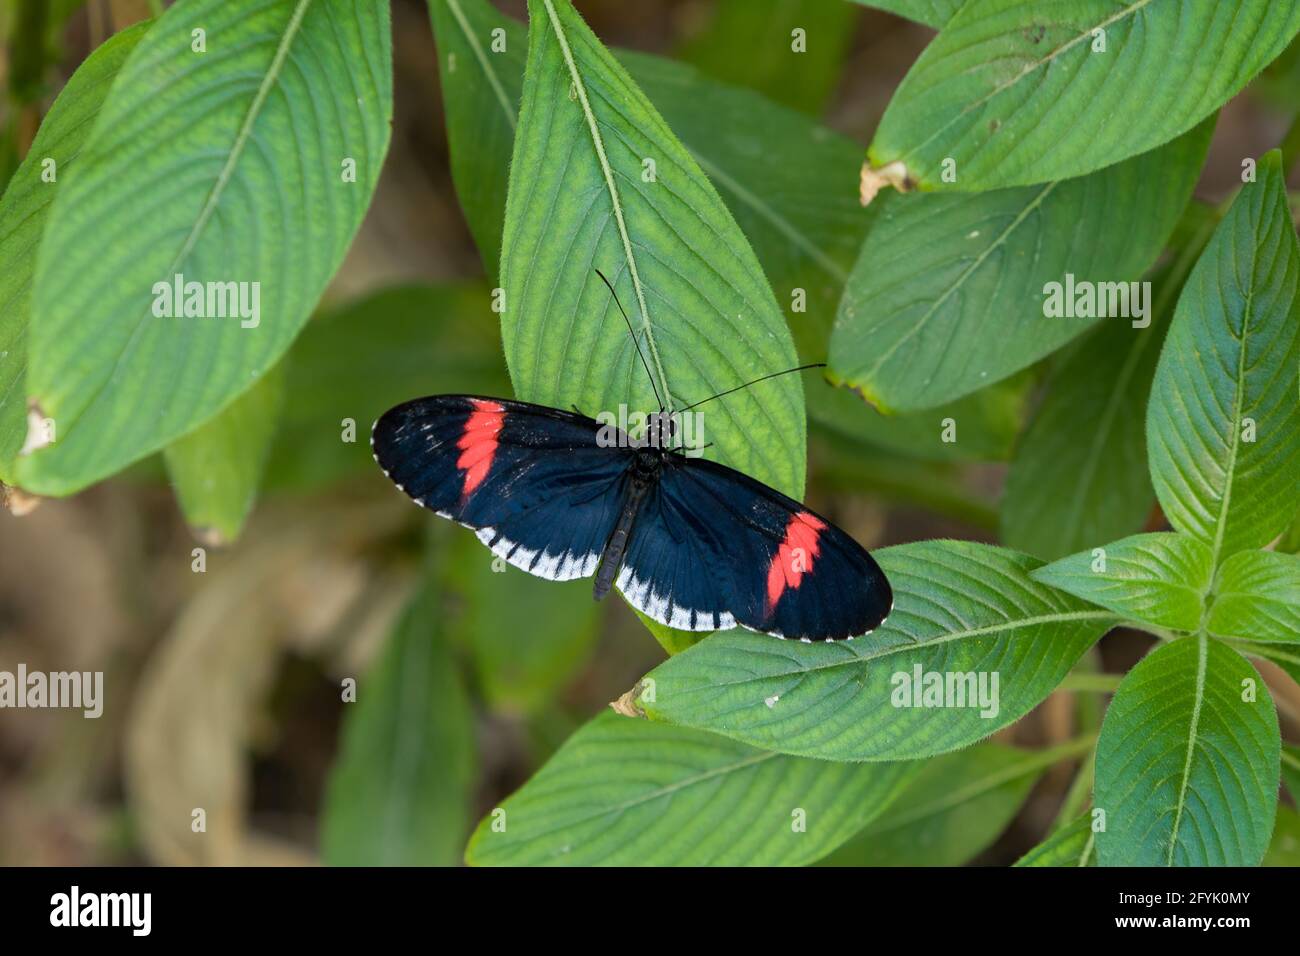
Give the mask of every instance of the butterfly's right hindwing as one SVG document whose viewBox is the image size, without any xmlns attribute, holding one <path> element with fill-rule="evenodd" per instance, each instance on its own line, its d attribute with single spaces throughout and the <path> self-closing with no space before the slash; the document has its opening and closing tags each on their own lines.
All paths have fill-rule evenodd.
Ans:
<svg viewBox="0 0 1300 956">
<path fill-rule="evenodd" d="M 434 396 L 408 402 L 389 410 L 374 425 L 371 441 L 376 460 L 389 478 L 417 503 L 475 530 L 479 538 L 508 563 L 541 577 L 560 580 L 591 576 L 619 513 L 630 457 L 628 450 L 598 445 L 598 422 L 546 407 L 501 399 L 466 396 Z"/>
</svg>

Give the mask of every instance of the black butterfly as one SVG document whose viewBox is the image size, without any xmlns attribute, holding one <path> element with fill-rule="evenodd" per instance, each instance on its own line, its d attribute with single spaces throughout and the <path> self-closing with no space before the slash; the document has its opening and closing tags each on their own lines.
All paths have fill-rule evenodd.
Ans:
<svg viewBox="0 0 1300 956">
<path fill-rule="evenodd" d="M 681 630 L 702 631 L 741 626 L 778 637 L 833 641 L 870 633 L 892 610 L 892 590 L 877 563 L 853 538 L 796 501 L 742 473 L 674 447 L 677 418 L 670 411 L 651 416 L 646 436 L 635 438 L 580 413 L 498 398 L 446 395 L 411 400 L 388 411 L 374 424 L 371 441 L 375 457 L 387 477 L 419 504 L 474 530 L 495 555 L 532 574 L 556 581 L 595 576 L 594 596 L 598 601 L 616 586 L 633 606 L 660 623 Z"/>
</svg>

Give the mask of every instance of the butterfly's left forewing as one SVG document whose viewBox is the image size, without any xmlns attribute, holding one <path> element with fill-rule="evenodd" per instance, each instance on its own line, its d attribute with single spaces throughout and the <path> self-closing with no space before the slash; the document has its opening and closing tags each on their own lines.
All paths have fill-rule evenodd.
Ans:
<svg viewBox="0 0 1300 956">
<path fill-rule="evenodd" d="M 845 532 L 786 496 L 737 471 L 704 459 L 676 459 L 665 469 L 656 488 L 645 499 L 617 585 L 632 605 L 661 623 L 678 629 L 698 631 L 740 626 L 777 636 L 807 640 L 842 640 L 869 633 L 882 623 L 892 608 L 893 594 L 883 573 L 871 555 Z"/>
<path fill-rule="evenodd" d="M 494 553 L 527 572 L 555 581 L 592 576 L 620 509 L 629 458 L 627 450 L 598 445 L 599 424 L 582 416 L 521 402 L 472 396 L 443 395 L 409 401 L 388 411 L 375 424 L 371 439 L 375 457 L 387 476 L 419 504 L 472 529 Z"/>
</svg>

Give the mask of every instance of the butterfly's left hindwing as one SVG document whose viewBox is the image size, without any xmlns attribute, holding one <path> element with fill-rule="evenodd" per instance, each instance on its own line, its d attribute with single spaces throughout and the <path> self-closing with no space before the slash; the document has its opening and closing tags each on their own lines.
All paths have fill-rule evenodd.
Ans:
<svg viewBox="0 0 1300 956">
<path fill-rule="evenodd" d="M 504 399 L 450 395 L 417 399 L 391 409 L 375 423 L 371 441 L 375 457 L 387 476 L 419 504 L 475 530 L 479 538 L 508 563 L 539 576 L 558 581 L 591 576 L 618 515 L 630 456 L 625 449 L 602 447 L 597 443 L 599 424 L 580 415 Z"/>
<path fill-rule="evenodd" d="M 808 640 L 842 640 L 869 633 L 881 624 L 892 608 L 892 590 L 877 563 L 852 537 L 790 498 L 737 471 L 704 459 L 674 459 L 665 467 L 657 485 L 645 498 L 617 584 L 632 605 L 662 624 L 684 630 L 702 631 L 739 625 L 776 636 Z"/>
</svg>

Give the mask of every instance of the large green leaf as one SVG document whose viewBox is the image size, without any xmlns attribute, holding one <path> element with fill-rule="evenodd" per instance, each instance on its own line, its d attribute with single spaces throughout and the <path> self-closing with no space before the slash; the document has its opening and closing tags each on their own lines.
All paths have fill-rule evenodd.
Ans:
<svg viewBox="0 0 1300 956">
<path fill-rule="evenodd" d="M 848 764 L 797 758 L 757 750 L 712 734 L 621 717 L 607 712 L 585 725 L 512 797 L 480 823 L 465 855 L 471 865 L 795 865 L 815 861 L 856 833 L 893 800 L 912 769 L 906 764 Z"/>
<path fill-rule="evenodd" d="M 116 76 L 149 27 L 143 22 L 112 37 L 82 62 L 46 115 L 23 161 L 10 180 L 0 204 L 0 480 L 14 481 L 13 463 L 27 435 L 25 372 L 32 279 L 44 229 L 54 197 L 80 152 Z"/>
<path fill-rule="evenodd" d="M 989 846 L 1015 816 L 1037 780 L 1052 765 L 1080 748 L 1029 752 L 994 743 L 984 743 L 925 762 L 896 800 L 858 835 L 824 860 L 825 865 L 852 866 L 958 866 L 967 862 Z"/>
<path fill-rule="evenodd" d="M 754 92 L 717 82 L 686 63 L 620 50 L 616 56 L 708 176 L 748 238 L 792 324 L 797 342 L 809 361 L 821 359 L 839 295 L 870 218 L 847 185 L 856 179 L 861 147 L 802 114 L 780 106 Z M 522 52 L 527 42 L 526 28 L 482 0 L 429 0 L 442 57 L 449 145 L 461 203 L 490 271 L 496 272 L 504 209 L 493 197 L 505 197 L 523 70 Z M 796 288 L 806 292 L 806 312 L 794 312 Z M 506 50 L 493 54 L 491 47 L 496 30 Z"/>
<path fill-rule="evenodd" d="M 1146 409 L 1157 358 L 1181 287 L 1219 222 L 1216 211 L 1194 200 L 1187 206 L 1170 240 L 1178 254 L 1150 275 L 1154 296 L 1151 325 L 1137 332 L 1124 323 L 1107 323 L 1065 351 L 1047 383 L 1047 393 L 1021 441 L 1006 480 L 1001 507 L 1001 537 L 1008 546 L 1051 560 L 1140 531 L 1155 501 L 1146 455 L 1145 416 L 1128 413 L 1133 409 Z"/>
<path fill-rule="evenodd" d="M 1300 556 L 1264 551 L 1245 551 L 1228 558 L 1219 569 L 1206 625 L 1209 632 L 1219 636 L 1274 642 L 1300 642 Z"/>
<path fill-rule="evenodd" d="M 551 582 L 528 574 L 491 555 L 471 534 L 458 533 L 449 570 L 449 583 L 459 599 L 459 608 L 450 610 L 449 631 L 472 652 L 483 696 L 494 711 L 531 712 L 550 700 L 588 654 L 596 641 L 600 606 L 593 600 L 590 580 Z"/>
<path fill-rule="evenodd" d="M 335 865 L 456 865 L 469 824 L 471 790 L 475 773 L 475 743 L 471 708 L 440 630 L 441 608 L 434 588 L 423 588 L 404 612 L 377 661 L 357 684 L 355 702 L 348 703 L 339 758 L 331 773 L 322 814 L 322 850 L 325 862 Z"/>
<path fill-rule="evenodd" d="M 711 81 L 692 68 L 661 58 L 622 52 L 618 58 L 664 116 L 713 183 L 754 248 L 787 318 L 802 361 L 824 361 L 837 303 L 870 221 L 846 184 L 853 180 L 861 150 L 856 144 L 797 113 L 778 106 L 753 93 Z M 843 392 L 810 381 L 806 398 L 809 417 L 843 434 L 924 457 L 947 459 L 988 459 L 1005 457 L 1022 420 L 1026 381 L 1022 380 L 988 389 L 926 415 L 885 418 Z M 942 441 L 944 418 L 957 422 L 957 442 Z"/>
<path fill-rule="evenodd" d="M 854 0 L 862 5 L 884 10 L 936 29 L 942 28 L 960 8 L 965 0 Z"/>
<path fill-rule="evenodd" d="M 528 64 L 511 173 L 501 271 L 504 300 L 502 328 L 508 366 L 520 398 L 562 408 L 575 404 L 586 412 L 656 409 L 656 387 L 664 402 L 680 407 L 761 375 L 797 364 L 789 333 L 752 249 L 702 171 L 624 70 L 594 36 L 566 0 L 531 0 Z M 703 417 L 711 455 L 799 498 L 806 463 L 802 382 L 788 375 L 710 405 Z M 596 270 L 605 272 L 617 288 L 651 371 L 642 368 L 631 335 Z"/>
<path fill-rule="evenodd" d="M 1021 857 L 1014 865 L 1018 867 L 1078 867 L 1096 865 L 1095 836 L 1092 830 L 1092 816 L 1090 811 L 1081 816 L 1052 835 Z"/>
<path fill-rule="evenodd" d="M 1036 4 L 1023 0 L 970 0 L 944 27 L 900 84 L 877 130 L 868 155 L 874 167 L 902 164 L 901 174 L 924 189 L 983 190 L 1057 180 L 1089 173 L 1166 143 L 1215 111 L 1281 51 L 1300 28 L 1300 6 L 1263 0 L 1187 3 L 1182 0 L 1069 0 Z M 955 162 L 955 181 L 943 179 L 945 159 Z M 1116 217 L 1130 226 L 1136 219 Z"/>
<path fill-rule="evenodd" d="M 37 259 L 30 340 L 29 396 L 57 426 L 57 441 L 18 462 L 18 481 L 31 492 L 69 494 L 166 445 L 213 416 L 268 370 L 289 346 L 340 262 L 369 202 L 390 135 L 391 95 L 389 7 L 355 0 L 182 0 L 155 22 L 119 74 L 91 134 L 58 194 Z M 179 275 L 187 282 L 243 284 L 248 314 L 225 318 L 159 318 L 168 309 L 154 289 Z M 195 26 L 205 29 L 206 52 L 193 51 Z"/>
<path fill-rule="evenodd" d="M 1300 250 L 1289 213 L 1278 152 L 1272 151 L 1259 162 L 1257 182 L 1245 184 L 1186 283 L 1156 371 L 1147 417 L 1147 438 L 1153 482 L 1164 513 L 1175 528 L 1200 537 L 1211 545 L 1216 565 L 1234 552 L 1263 545 L 1282 532 L 1296 512 L 1296 475 L 1300 470 L 1300 403 L 1296 402 L 1300 355 Z"/>
<path fill-rule="evenodd" d="M 1046 315 L 1050 283 L 1108 283 L 1099 287 L 1109 310 L 1113 285 L 1138 280 L 1155 261 L 1188 202 L 1205 154 L 1214 123 L 1208 121 L 1169 145 L 1085 177 L 1022 188 L 975 194 L 884 196 L 848 283 L 830 343 L 831 376 L 886 412 L 933 407 L 997 381 L 1048 354 L 1099 321 L 1130 324 L 1127 318 L 1090 319 Z"/>
<path fill-rule="evenodd" d="M 859 205 L 853 187 L 861 153 L 860 145 L 803 115 L 778 105 L 753 92 L 719 83 L 686 65 L 642 54 L 619 52 L 618 57 L 710 179 L 754 249 L 788 320 L 799 351 L 806 361 L 822 361 L 839 297 L 872 215 Z"/>
<path fill-rule="evenodd" d="M 1106 828 L 1096 836 L 1100 863 L 1109 866 L 1158 866 L 1257 865 L 1267 849 L 1277 800 L 1280 743 L 1276 711 L 1260 675 L 1237 653 L 1212 638 L 1203 635 L 1179 639 L 1154 650 L 1125 677 L 1107 711 L 1096 753 L 1095 805 L 1106 812 Z"/>
<path fill-rule="evenodd" d="M 823 361 L 836 306 L 870 218 L 847 185 L 855 179 L 862 151 L 856 143 L 751 91 L 719 83 L 689 65 L 622 50 L 616 56 L 707 175 L 753 247 L 786 315 L 803 361 Z M 482 0 L 429 0 L 435 28 L 444 52 L 441 58 L 451 155 L 462 205 L 482 250 L 500 247 L 501 211 L 493 197 L 505 194 L 523 65 L 518 53 L 528 41 L 523 27 Z M 842 432 L 893 448 L 917 438 L 927 456 L 947 458 L 1003 458 L 1019 422 L 1023 388 L 1005 389 L 944 412 L 961 422 L 957 444 L 942 443 L 933 422 L 887 421 L 855 401 L 819 384 L 809 388 L 808 415 Z M 490 52 L 494 31 L 499 29 L 505 52 Z M 484 251 L 485 262 L 494 273 L 497 257 Z M 458 68 L 448 72 L 451 54 Z"/>
<path fill-rule="evenodd" d="M 853 41 L 857 13 L 852 6 L 839 0 L 772 0 L 766 3 L 755 3 L 751 0 L 715 0 L 704 28 L 685 42 L 677 56 L 724 81 L 760 90 L 772 101 L 819 115 L 841 78 L 841 67 Z"/>
<path fill-rule="evenodd" d="M 1028 574 L 1041 564 L 1032 558 L 992 546 L 958 541 L 930 541 L 887 548 L 875 553 L 893 588 L 896 603 L 886 623 L 870 635 L 847 642 L 804 644 L 739 630 L 716 633 L 659 666 L 647 676 L 655 681 L 655 701 L 642 704 L 650 718 L 718 732 L 772 750 L 836 760 L 911 759 L 945 752 L 968 745 L 1015 721 L 1049 694 L 1088 647 L 1114 622 L 1115 616 L 1033 581 Z M 994 679 L 998 681 L 997 709 L 974 705 L 939 708 L 911 706 L 903 696 L 918 668 L 924 674 L 971 675 L 991 699 Z"/>
<path fill-rule="evenodd" d="M 168 447 L 164 455 L 168 472 L 182 510 L 189 525 L 209 542 L 226 543 L 237 537 L 256 497 L 270 445 L 275 433 L 283 395 L 283 374 L 281 366 L 276 366 L 256 384 L 215 417 Z"/>
<path fill-rule="evenodd" d="M 524 27 L 499 13 L 485 0 L 427 0 L 438 48 L 438 63 L 444 113 L 447 127 L 452 178 L 464 213 L 489 274 L 495 275 L 498 269 L 508 181 L 508 169 L 522 88 L 527 37 Z"/>
<path fill-rule="evenodd" d="M 1035 579 L 1111 610 L 1121 616 L 1179 630 L 1196 630 L 1201 622 L 1214 571 L 1209 548 L 1199 540 L 1178 533 L 1157 532 L 1136 535 L 1056 561 L 1032 573 Z"/>
<path fill-rule="evenodd" d="M 1093 332 L 1069 350 L 1048 381 L 1047 394 L 1021 440 L 1007 476 L 1001 507 L 1001 539 L 1008 545 L 1050 561 L 1140 530 L 1155 501 L 1146 460 L 1144 417 L 1132 411 L 1145 408 L 1166 325 L 1159 324 L 1137 331 L 1126 323 L 1112 322 Z"/>
<path fill-rule="evenodd" d="M 308 488 L 360 473 L 368 476 L 376 488 L 392 489 L 375 466 L 367 438 L 372 423 L 387 409 L 405 400 L 434 393 L 509 394 L 509 381 L 501 366 L 499 335 L 486 288 L 475 285 L 404 286 L 383 290 L 324 313 L 309 323 L 290 352 L 285 407 L 267 471 L 269 487 Z"/>
</svg>

